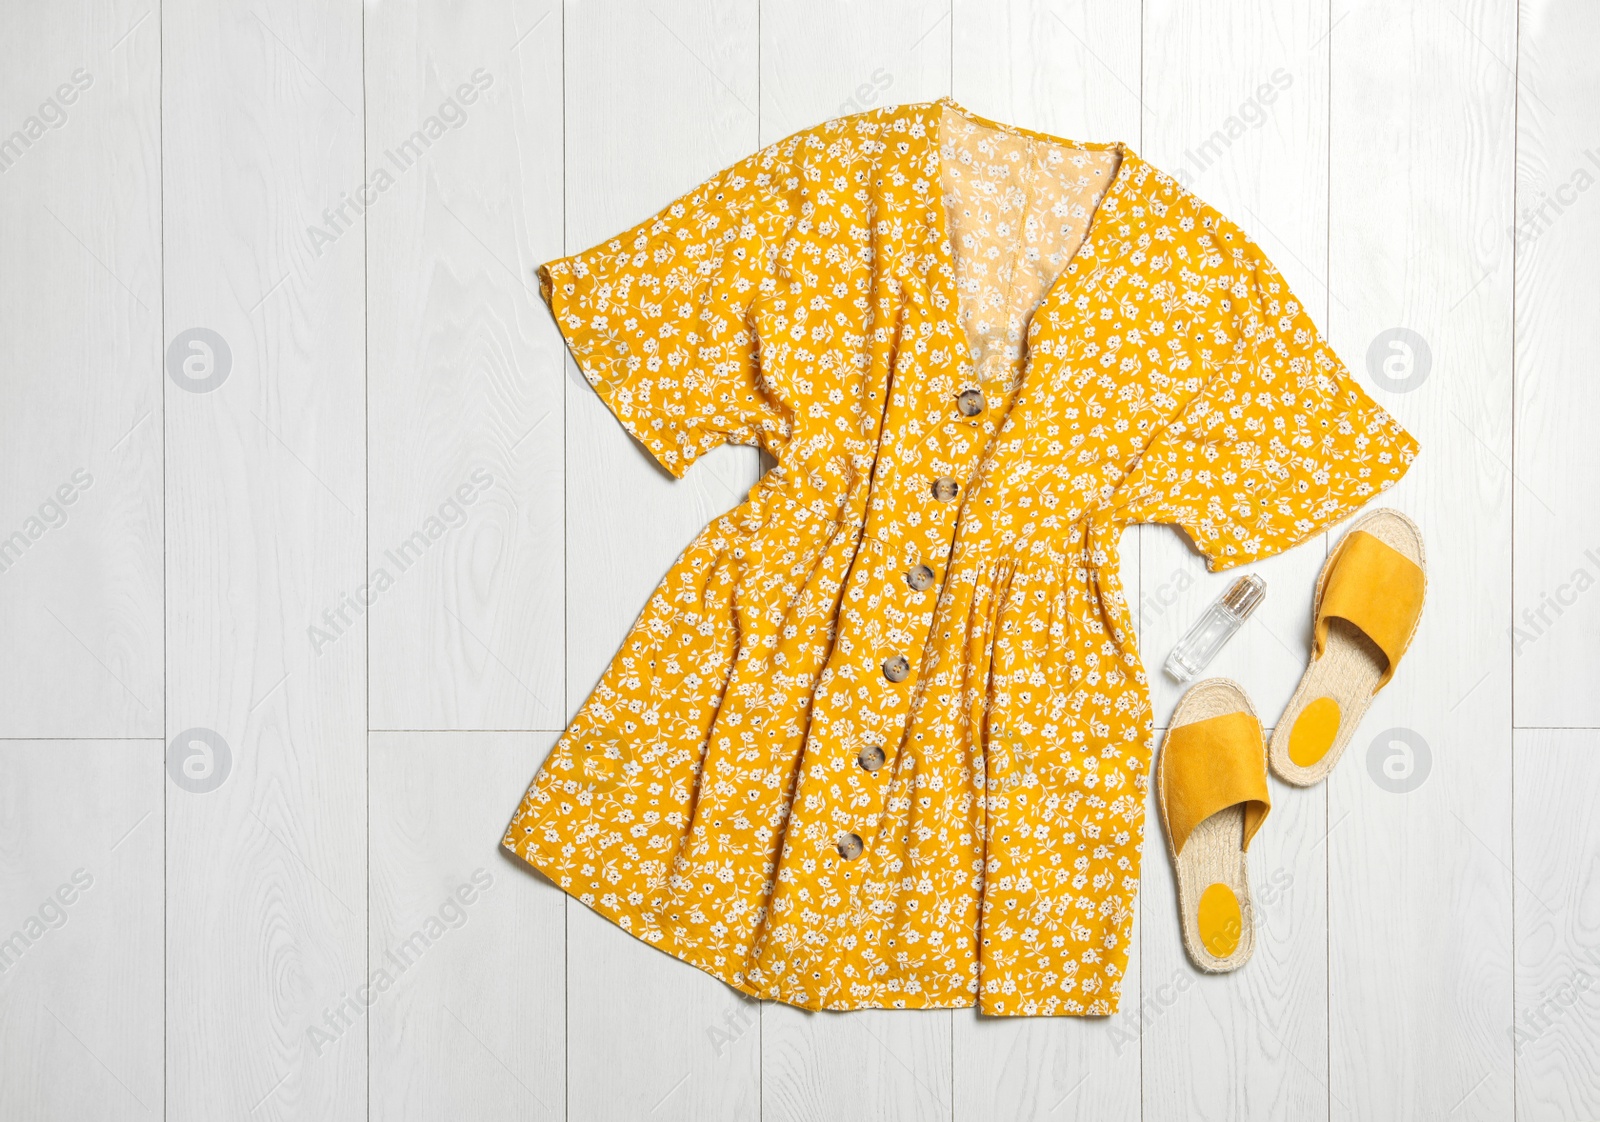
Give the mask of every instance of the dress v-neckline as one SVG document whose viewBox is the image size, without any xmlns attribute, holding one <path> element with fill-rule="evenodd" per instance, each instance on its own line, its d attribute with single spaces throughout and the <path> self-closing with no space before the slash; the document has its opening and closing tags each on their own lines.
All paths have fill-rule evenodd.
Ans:
<svg viewBox="0 0 1600 1122">
<path fill-rule="evenodd" d="M 943 161 L 944 137 L 942 111 L 947 109 L 974 125 L 1007 135 L 1075 151 L 1116 153 L 1118 162 L 1110 181 L 1091 212 L 1081 242 L 1038 299 L 1028 317 L 1029 322 L 1046 308 L 1068 299 L 1082 282 L 1085 271 L 1078 267 L 1087 252 L 1095 250 L 1107 209 L 1122 193 L 1139 158 L 1124 142 L 1083 142 L 993 120 L 971 111 L 948 95 L 932 103 L 941 108 L 941 118 L 935 121 L 932 140 L 937 159 Z M 955 319 L 955 339 L 968 364 L 976 369 L 977 351 L 965 325 L 957 275 L 956 244 L 941 163 L 932 191 L 937 200 L 936 221 L 940 224 L 939 253 L 953 287 L 950 313 Z M 1031 356 L 1024 355 L 1023 374 L 1031 363 Z"/>
</svg>

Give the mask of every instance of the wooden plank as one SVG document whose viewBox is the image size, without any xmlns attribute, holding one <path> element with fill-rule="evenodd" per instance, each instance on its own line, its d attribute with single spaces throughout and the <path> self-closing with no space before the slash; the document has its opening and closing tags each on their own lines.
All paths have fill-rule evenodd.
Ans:
<svg viewBox="0 0 1600 1122">
<path fill-rule="evenodd" d="M 1329 1077 L 1334 1115 L 1361 1118 L 1508 1118 L 1513 1113 L 1512 1054 L 1505 1030 L 1511 1007 L 1512 892 L 1510 651 L 1511 525 L 1511 239 L 1506 235 L 1514 170 L 1516 11 L 1507 6 L 1429 4 L 1409 11 L 1370 1 L 1341 12 L 1333 32 L 1329 339 L 1340 353 L 1360 364 L 1376 398 L 1416 436 L 1423 452 L 1407 477 L 1384 501 L 1415 518 L 1428 541 L 1428 609 L 1399 674 L 1376 699 L 1329 784 Z M 1387 349 L 1395 327 L 1414 332 L 1429 345 L 1432 377 L 1417 378 L 1421 349 L 1414 346 L 1409 374 L 1401 351 Z"/>
<path fill-rule="evenodd" d="M 1236 974 L 1208 978 L 1196 972 L 1182 948 L 1174 883 L 1152 796 L 1146 854 L 1142 963 L 1144 982 L 1143 1079 L 1146 1117 L 1317 1118 L 1327 1114 L 1326 1003 L 1324 792 L 1273 787 L 1273 815 L 1250 849 L 1252 892 L 1258 912 L 1256 956 Z M 1326 282 L 1327 6 L 1304 2 L 1266 8 L 1245 2 L 1195 7 L 1164 2 L 1145 9 L 1145 156 L 1241 226 L 1278 267 L 1320 325 L 1326 327 L 1330 298 Z M 1303 669 L 1309 648 L 1310 591 L 1325 554 L 1319 539 L 1249 568 L 1268 581 L 1267 600 L 1203 675 L 1232 677 L 1244 684 L 1265 725 L 1274 723 Z M 1141 646 L 1161 727 L 1184 690 L 1161 670 L 1169 651 L 1204 609 L 1241 574 L 1210 574 L 1180 530 L 1146 526 L 1142 538 Z"/>
<path fill-rule="evenodd" d="M 1141 149 L 1140 3 L 1129 2 L 1042 7 L 1013 0 L 965 0 L 954 7 L 953 97 L 986 117 L 1084 141 L 1120 140 Z M 962 1011 L 953 1017 L 954 1118 L 962 1119 L 1134 1118 L 1140 1110 L 1140 923 L 1136 921 L 1119 1011 L 1114 1017 L 1082 1019 L 983 1018 Z M 1139 541 L 1136 532 L 1123 539 L 1122 583 L 1131 605 L 1140 604 Z M 1159 828 L 1152 817 L 1147 823 L 1146 856 L 1159 859 Z"/>
<path fill-rule="evenodd" d="M 514 809 L 527 773 L 555 742 L 553 734 L 469 733 L 374 733 L 371 740 L 370 807 L 372 830 L 370 963 L 393 978 L 393 986 L 371 1010 L 372 1113 L 374 1118 L 431 1120 L 445 1117 L 561 1119 L 565 1116 L 565 959 L 563 894 L 545 881 L 530 887 L 521 867 L 485 844 Z"/>
<path fill-rule="evenodd" d="M 163 731 L 161 562 L 162 412 L 159 18 L 143 5 L 119 0 L 65 19 L 62 11 L 34 5 L 7 5 L 0 13 L 0 40 L 12 45 L 0 83 L 0 238 L 7 264 L 0 272 L 0 447 L 0 631 L 28 640 L 0 645 L 0 737 L 161 736 Z"/>
<path fill-rule="evenodd" d="M 773 1003 L 765 1008 L 762 1020 L 762 1119 L 766 1122 L 819 1122 L 846 1117 L 894 1120 L 944 1120 L 952 1117 L 952 1048 L 950 1011 L 936 1010 L 866 1010 L 847 1013 L 815 1013 Z"/>
<path fill-rule="evenodd" d="M 202 326 L 225 340 L 232 356 L 227 379 L 209 393 L 168 392 L 167 601 L 169 728 L 177 753 L 204 760 L 202 727 L 228 745 L 231 766 L 213 771 L 214 789 L 174 791 L 168 813 L 167 1087 L 170 1119 L 367 1118 L 367 1015 L 355 996 L 366 986 L 366 621 L 352 612 L 331 643 L 317 647 L 311 629 L 355 594 L 365 579 L 364 237 L 359 221 L 343 226 L 323 245 L 308 231 L 364 181 L 361 8 L 345 4 L 222 2 L 183 2 L 165 7 L 163 93 L 166 308 L 173 333 Z"/>
<path fill-rule="evenodd" d="M 760 32 L 762 42 L 760 100 L 762 143 L 769 143 L 832 118 L 890 105 L 931 100 L 951 92 L 952 6 L 939 0 L 901 0 L 866 5 L 840 0 L 802 5 L 762 3 Z"/>
<path fill-rule="evenodd" d="M 658 211 L 682 193 L 758 148 L 756 8 L 723 0 L 637 5 L 610 1 L 572 6 L 564 12 L 566 251 L 586 249 Z M 568 901 L 569 1110 L 573 1118 L 745 1119 L 759 1109 L 759 1019 L 726 1044 L 720 1034 L 732 1023 L 748 1024 L 750 1009 L 723 983 L 663 955 L 572 901 Z M 623 430 L 567 358 L 567 388 L 567 715 L 583 702 L 672 561 L 710 519 L 743 499 L 756 478 L 756 453 L 752 449 L 723 447 L 675 484 Z"/>
<path fill-rule="evenodd" d="M 1594 608 L 1586 595 L 1600 569 L 1594 558 L 1595 525 L 1584 500 L 1593 489 L 1594 451 L 1574 428 L 1594 403 L 1578 357 L 1592 338 L 1593 279 L 1579 263 L 1600 238 L 1600 223 L 1586 194 L 1600 172 L 1586 131 L 1594 105 L 1595 78 L 1585 58 L 1600 40 L 1600 23 L 1586 9 L 1552 9 L 1520 24 L 1517 169 L 1516 459 L 1515 581 L 1512 628 L 1516 722 L 1537 725 L 1595 724 L 1599 711 L 1582 670 L 1593 663 Z M 1600 783 L 1595 731 L 1517 732 L 1515 794 L 1516 952 L 1512 1041 L 1517 1117 L 1538 1120 L 1600 1113 L 1600 1077 L 1593 1042 L 1600 1030 L 1592 989 L 1600 974 L 1600 935 L 1594 924 L 1595 871 L 1600 845 L 1592 813 Z M 1561 448 L 1561 472 L 1542 462 L 1551 446 Z"/>
<path fill-rule="evenodd" d="M 993 119 L 1087 142 L 1121 141 L 1142 151 L 1141 70 L 1141 5 L 1133 0 L 1098 5 L 1082 0 L 1046 8 L 1016 0 L 959 0 L 954 9 L 953 96 L 964 105 Z"/>
<path fill-rule="evenodd" d="M 544 0 L 456 11 L 411 1 L 372 8 L 366 16 L 368 239 L 371 469 L 370 565 L 394 583 L 374 595 L 370 618 L 373 727 L 402 729 L 514 729 L 559 727 L 563 713 L 563 611 L 563 385 L 560 336 L 538 297 L 531 269 L 561 250 L 561 14 Z"/>
<path fill-rule="evenodd" d="M 1520 726 L 1600 726 L 1600 695 L 1593 687 L 1594 639 L 1600 632 L 1600 598 L 1591 593 L 1600 578 L 1600 445 L 1591 438 L 1586 424 L 1600 409 L 1589 358 L 1600 343 L 1600 325 L 1593 313 L 1599 291 L 1592 266 L 1600 238 L 1600 148 L 1594 122 L 1600 79 L 1592 60 L 1600 43 L 1600 12 L 1587 5 L 1549 5 L 1520 23 L 1516 207 L 1516 431 L 1514 464 L 1517 472 L 1514 612 L 1511 637 L 1515 660 L 1515 721 Z"/>
<path fill-rule="evenodd" d="M 0 1100 L 0 1117 L 40 1122 L 160 1118 L 163 1112 L 163 743 L 159 741 L 50 741 L 0 741 Z"/>
<path fill-rule="evenodd" d="M 1516 734 L 1515 853 L 1516 942 L 1514 1022 L 1507 1030 L 1516 1059 L 1516 1117 L 1523 1122 L 1543 1122 L 1600 1115 L 1600 1059 L 1594 1043 L 1600 1039 L 1600 915 L 1594 904 L 1600 897 L 1600 827 L 1593 810 L 1600 801 L 1600 733 L 1595 730 L 1520 731 Z"/>
</svg>

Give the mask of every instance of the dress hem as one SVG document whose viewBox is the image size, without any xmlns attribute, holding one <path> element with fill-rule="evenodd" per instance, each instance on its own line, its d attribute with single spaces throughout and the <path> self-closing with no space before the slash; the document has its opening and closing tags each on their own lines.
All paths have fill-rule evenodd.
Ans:
<svg viewBox="0 0 1600 1122">
<path fill-rule="evenodd" d="M 708 962 L 666 942 L 649 940 L 619 922 L 622 917 L 635 918 L 629 913 L 600 907 L 583 900 L 580 891 L 561 882 L 552 870 L 554 863 L 535 843 L 520 851 L 514 844 L 502 840 L 501 847 L 512 857 L 526 864 L 567 896 L 645 945 L 710 975 L 747 998 L 765 1002 L 774 1002 L 810 1012 L 850 1012 L 876 1010 L 945 1010 L 976 1009 L 981 1016 L 1002 1020 L 1033 1018 L 1060 1018 L 1097 1019 L 1116 1015 L 1120 1001 L 1113 1002 L 1109 1011 L 1102 1013 L 1077 1012 L 1029 1013 L 1025 1012 L 985 1013 L 978 1001 L 920 1002 L 877 1002 L 869 1000 L 847 1003 L 809 1003 L 792 1000 L 775 991 L 762 990 L 734 980 L 724 968 Z"/>
</svg>

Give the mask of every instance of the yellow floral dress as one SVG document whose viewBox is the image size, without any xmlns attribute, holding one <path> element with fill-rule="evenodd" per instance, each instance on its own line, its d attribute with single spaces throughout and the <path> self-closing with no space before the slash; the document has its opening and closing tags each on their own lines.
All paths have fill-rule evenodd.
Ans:
<svg viewBox="0 0 1600 1122">
<path fill-rule="evenodd" d="M 540 269 L 541 290 L 581 370 L 626 427 L 674 477 L 723 441 L 760 445 L 777 460 L 743 503 L 705 528 L 665 576 L 602 679 L 538 771 L 502 844 L 623 929 L 749 994 L 811 1008 L 978 1007 L 988 1014 L 1107 1014 L 1116 1010 L 1139 881 L 1152 730 L 1146 680 L 1118 570 L 1118 536 L 1133 522 L 1178 523 L 1217 570 L 1276 554 L 1335 523 L 1402 476 L 1416 443 L 1354 383 L 1270 262 L 1242 231 L 1122 145 L 1082 144 L 988 121 L 944 99 L 839 118 L 769 145 L 610 241 Z"/>
</svg>

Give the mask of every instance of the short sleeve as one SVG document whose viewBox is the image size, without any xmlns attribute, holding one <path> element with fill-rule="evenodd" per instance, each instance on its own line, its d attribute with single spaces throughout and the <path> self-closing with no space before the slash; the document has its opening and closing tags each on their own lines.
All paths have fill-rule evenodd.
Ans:
<svg viewBox="0 0 1600 1122">
<path fill-rule="evenodd" d="M 1415 457 L 1418 443 L 1360 387 L 1323 338 L 1276 268 L 1242 231 L 1201 204 L 1198 219 L 1199 266 L 1191 276 L 1187 300 L 1197 311 L 1187 334 L 1200 361 L 1191 361 L 1185 376 L 1197 375 L 1198 387 L 1155 434 L 1120 488 L 1116 501 L 1122 521 L 1175 523 L 1185 529 L 1215 572 L 1275 555 L 1339 522 L 1403 476 Z"/>
<path fill-rule="evenodd" d="M 624 426 L 673 477 L 681 477 L 695 459 L 724 442 L 757 443 L 762 430 L 773 431 L 783 423 L 763 393 L 750 306 L 763 289 L 772 287 L 772 248 L 785 223 L 785 212 L 768 185 L 757 155 L 717 175 L 626 232 L 581 253 L 549 262 L 538 269 L 539 287 L 580 370 Z"/>
</svg>

